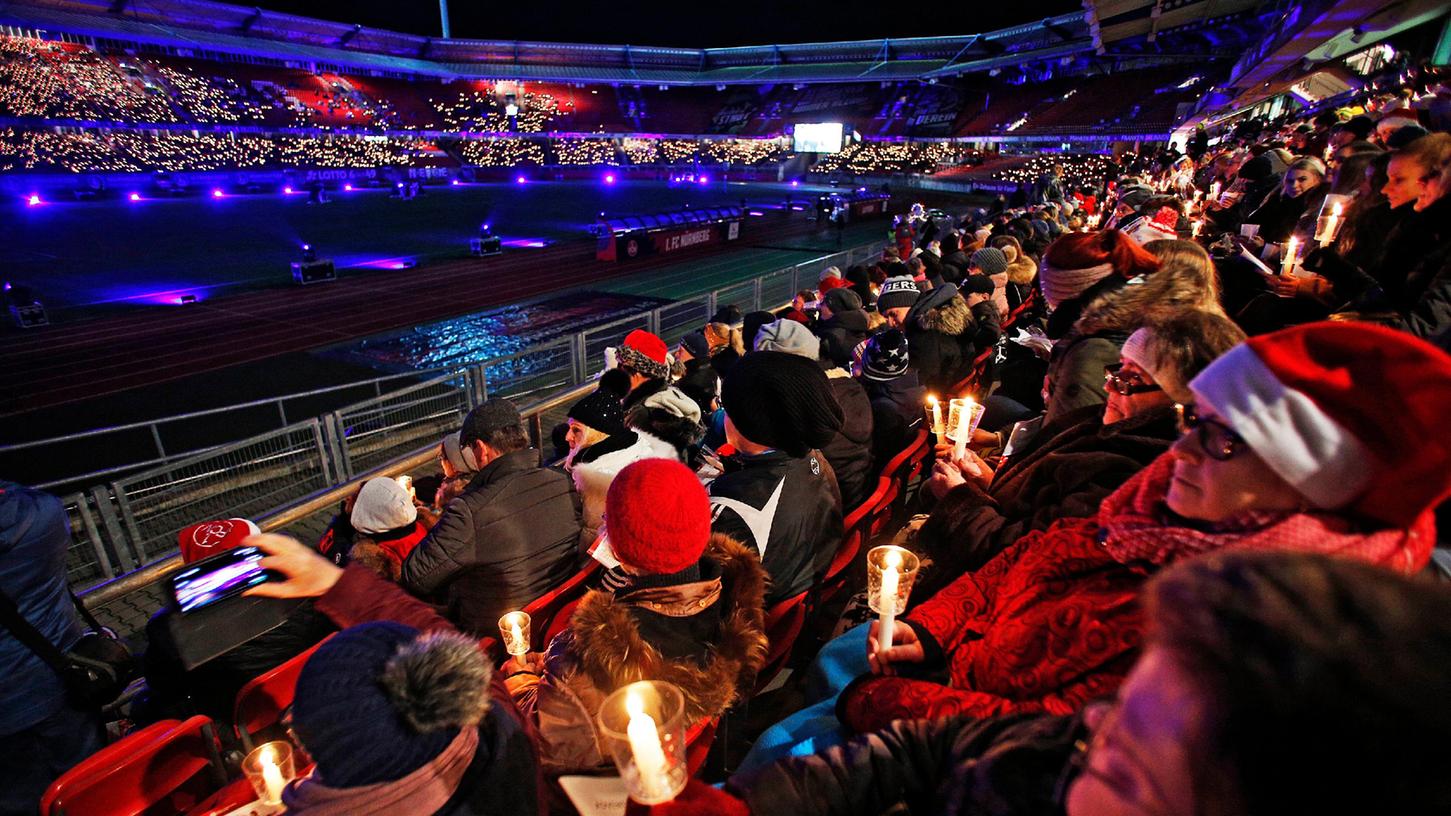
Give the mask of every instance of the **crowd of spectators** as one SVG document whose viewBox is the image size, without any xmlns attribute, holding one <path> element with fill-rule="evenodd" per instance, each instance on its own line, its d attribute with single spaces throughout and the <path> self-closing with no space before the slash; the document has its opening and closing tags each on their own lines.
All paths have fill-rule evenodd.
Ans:
<svg viewBox="0 0 1451 816">
<path fill-rule="evenodd" d="M 831 267 L 777 313 L 723 308 L 673 347 L 644 329 L 619 337 L 594 388 L 569 408 L 554 457 L 533 446 L 521 411 L 506 398 L 483 400 L 437 448 L 438 480 L 367 480 L 317 543 L 219 519 L 181 532 L 184 560 L 243 543 L 261 548 L 277 578 L 250 593 L 306 601 L 284 634 L 204 677 L 179 673 L 164 651 L 144 657 L 153 717 L 201 710 L 205 696 L 319 644 L 299 673 L 288 726 L 310 768 L 282 794 L 287 813 L 523 813 L 558 807 L 557 776 L 606 771 L 612 762 L 600 709 L 612 691 L 643 678 L 675 685 L 688 723 L 704 726 L 756 705 L 756 678 L 778 646 L 797 658 L 779 723 L 721 737 L 720 750 L 750 747 L 717 787 L 693 780 L 658 814 L 1044 814 L 1444 813 L 1451 809 L 1451 785 L 1438 747 L 1450 741 L 1451 585 L 1433 563 L 1446 553 L 1451 474 L 1451 137 L 1435 117 L 1451 96 L 1443 86 L 1367 110 L 1331 110 L 1192 140 L 1185 150 L 1032 164 L 1025 204 L 950 214 L 915 206 L 898 216 L 882 257 L 844 269 Z M 99 714 L 71 698 L 41 652 L 14 637 L 0 642 L 0 807 L 30 811 L 47 782 L 101 745 Z M 56 649 L 73 649 L 85 628 L 64 589 L 65 517 L 58 498 L 0 481 L 0 594 Z M 886 628 L 864 598 L 834 599 L 823 582 L 851 534 L 904 547 L 921 565 L 905 611 Z M 501 618 L 585 572 L 590 581 L 555 633 L 508 657 L 496 652 Z M 883 480 L 911 496 L 880 528 L 851 526 Z M 980 423 L 937 428 L 926 394 L 981 403 Z M 915 448 L 931 460 L 919 483 L 884 477 L 886 463 Z M 807 625 L 785 634 L 767 612 L 801 597 Z M 866 585 L 863 546 L 847 579 Z"/>
<path fill-rule="evenodd" d="M 854 175 L 886 173 L 930 173 L 945 165 L 954 166 L 962 164 L 977 156 L 977 151 L 962 145 L 949 142 L 886 142 L 860 141 L 846 144 L 840 152 L 823 156 L 811 169 L 814 174 L 843 173 Z"/>
<path fill-rule="evenodd" d="M 391 137 L 311 137 L 162 131 L 102 130 L 26 130 L 0 127 L 0 170 L 61 170 L 74 173 L 99 172 L 157 172 L 239 170 L 271 168 L 371 168 L 416 166 L 431 162 L 438 149 L 422 140 Z"/>
</svg>

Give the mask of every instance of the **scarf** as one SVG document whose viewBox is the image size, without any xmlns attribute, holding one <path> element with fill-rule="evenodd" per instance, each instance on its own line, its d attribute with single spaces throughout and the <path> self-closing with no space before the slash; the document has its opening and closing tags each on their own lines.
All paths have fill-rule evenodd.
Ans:
<svg viewBox="0 0 1451 816">
<path fill-rule="evenodd" d="M 350 788 L 330 788 L 316 776 L 304 778 L 289 785 L 283 792 L 283 801 L 288 814 L 306 814 L 310 816 L 384 816 L 388 814 L 433 814 L 443 807 L 455 793 L 474 758 L 479 744 L 478 728 L 465 726 L 442 753 L 426 764 L 400 779 Z"/>
<path fill-rule="evenodd" d="M 1356 559 L 1407 574 L 1415 572 L 1427 564 L 1435 539 L 1434 515 L 1424 513 L 1410 529 L 1358 530 L 1351 520 L 1342 515 L 1323 511 L 1249 511 L 1206 527 L 1191 527 L 1168 509 L 1165 500 L 1171 479 L 1174 459 L 1171 453 L 1164 453 L 1102 502 L 1098 518 L 1101 544 L 1114 559 L 1122 563 L 1147 562 L 1161 566 L 1205 552 L 1236 550 L 1284 551 L 1321 554 Z"/>
</svg>

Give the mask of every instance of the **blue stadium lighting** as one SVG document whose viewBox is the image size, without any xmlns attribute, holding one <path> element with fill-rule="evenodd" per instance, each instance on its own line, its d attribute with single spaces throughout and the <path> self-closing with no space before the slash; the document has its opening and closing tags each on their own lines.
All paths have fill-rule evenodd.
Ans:
<svg viewBox="0 0 1451 816">
<path fill-rule="evenodd" d="M 220 188 L 214 188 L 211 192 L 211 197 L 219 199 L 224 197 L 224 191 Z"/>
<path fill-rule="evenodd" d="M 515 180 L 515 184 L 522 185 L 528 181 L 524 175 L 518 175 Z"/>
<path fill-rule="evenodd" d="M 459 179 L 456 178 L 451 180 L 450 184 L 452 185 L 450 186 L 459 186 L 461 183 Z"/>
<path fill-rule="evenodd" d="M 790 186 L 793 187 L 798 187 L 799 185 L 799 181 L 794 179 L 790 181 Z"/>
<path fill-rule="evenodd" d="M 283 190 L 284 195 L 289 195 L 293 194 L 294 190 L 291 186 L 286 186 Z"/>
<path fill-rule="evenodd" d="M 128 200 L 133 203 L 138 202 L 142 200 L 140 193 L 136 192 L 131 192 L 128 196 Z"/>
<path fill-rule="evenodd" d="M 401 189 L 405 186 L 402 182 L 398 182 L 397 184 L 396 182 L 396 188 Z"/>
<path fill-rule="evenodd" d="M 39 206 L 44 202 L 39 194 L 30 194 L 26 200 L 27 206 L 34 207 Z"/>
<path fill-rule="evenodd" d="M 608 185 L 612 185 L 616 182 L 616 178 L 614 174 L 608 174 L 604 176 L 604 183 Z"/>
<path fill-rule="evenodd" d="M 344 185 L 344 191 L 350 192 L 354 190 L 353 186 L 349 183 Z"/>
<path fill-rule="evenodd" d="M 705 185 L 709 183 L 709 176 L 702 174 L 698 179 L 698 184 Z"/>
</svg>

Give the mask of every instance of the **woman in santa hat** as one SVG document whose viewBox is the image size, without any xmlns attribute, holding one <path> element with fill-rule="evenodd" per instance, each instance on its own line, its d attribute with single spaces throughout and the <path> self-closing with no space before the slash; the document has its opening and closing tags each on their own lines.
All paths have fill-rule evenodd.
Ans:
<svg viewBox="0 0 1451 816">
<path fill-rule="evenodd" d="M 963 714 L 986 716 L 1017 711 L 1072 712 L 1091 699 L 1114 693 L 1138 653 L 1144 626 L 1137 595 L 1146 578 L 1168 565 L 1210 551 L 1278 550 L 1325 554 L 1364 561 L 1410 575 L 1427 565 L 1436 538 L 1434 508 L 1451 493 L 1451 356 L 1407 334 L 1371 325 L 1316 323 L 1248 340 L 1211 364 L 1189 384 L 1195 402 L 1179 406 L 1183 434 L 1171 449 L 1104 501 L 1096 518 L 1061 520 L 1042 532 L 1029 533 L 974 573 L 968 573 L 897 622 L 892 647 L 878 655 L 874 623 L 866 643 L 871 672 L 842 693 L 837 713 L 852 731 L 873 730 L 895 719 Z"/>
</svg>

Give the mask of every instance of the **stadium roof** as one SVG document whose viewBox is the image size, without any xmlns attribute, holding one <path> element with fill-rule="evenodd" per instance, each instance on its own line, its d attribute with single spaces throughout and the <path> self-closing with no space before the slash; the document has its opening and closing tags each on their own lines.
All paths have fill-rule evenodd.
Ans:
<svg viewBox="0 0 1451 816">
<path fill-rule="evenodd" d="M 709 85 L 912 80 L 934 81 L 944 77 L 1093 52 L 1094 43 L 1085 14 L 1074 13 L 989 32 L 967 35 L 700 49 L 486 40 L 438 39 L 202 0 L 151 0 L 139 5 L 121 0 L 21 0 L 0 5 L 0 25 L 146 45 L 153 45 L 447 78 L 511 79 L 675 85 Z"/>
</svg>

